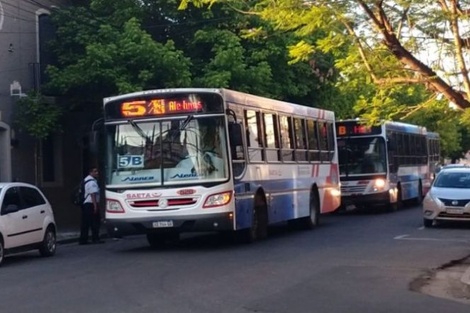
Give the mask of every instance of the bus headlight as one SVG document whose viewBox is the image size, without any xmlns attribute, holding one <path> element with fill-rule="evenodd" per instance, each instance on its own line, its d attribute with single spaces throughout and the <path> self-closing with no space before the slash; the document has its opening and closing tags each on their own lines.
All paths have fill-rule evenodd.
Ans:
<svg viewBox="0 0 470 313">
<path fill-rule="evenodd" d="M 383 190 L 386 184 L 385 180 L 381 178 L 374 180 L 374 188 L 373 186 L 374 191 L 378 191 Z"/>
<path fill-rule="evenodd" d="M 125 212 L 119 201 L 110 199 L 107 199 L 106 204 L 106 211 L 110 213 L 123 213 Z"/>
<path fill-rule="evenodd" d="M 226 205 L 230 202 L 232 197 L 233 191 L 227 191 L 225 192 L 219 193 L 211 195 L 207 198 L 203 206 L 203 208 L 209 208 Z"/>
<path fill-rule="evenodd" d="M 333 188 L 331 189 L 330 190 L 330 194 L 334 197 L 339 197 L 341 196 L 341 192 L 340 189 L 337 189 Z"/>
</svg>

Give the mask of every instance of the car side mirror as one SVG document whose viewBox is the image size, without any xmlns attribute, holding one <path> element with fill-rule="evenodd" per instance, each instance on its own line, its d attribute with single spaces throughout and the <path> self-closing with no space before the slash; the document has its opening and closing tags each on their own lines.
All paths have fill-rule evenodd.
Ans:
<svg viewBox="0 0 470 313">
<path fill-rule="evenodd" d="M 17 212 L 20 210 L 19 206 L 15 204 L 10 204 L 6 206 L 2 211 L 3 214 L 7 214 Z"/>
</svg>

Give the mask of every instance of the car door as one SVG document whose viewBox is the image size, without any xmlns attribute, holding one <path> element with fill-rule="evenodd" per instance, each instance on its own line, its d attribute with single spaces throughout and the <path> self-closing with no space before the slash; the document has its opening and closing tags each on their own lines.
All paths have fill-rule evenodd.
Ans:
<svg viewBox="0 0 470 313">
<path fill-rule="evenodd" d="M 35 188 L 27 186 L 19 187 L 20 191 L 21 201 L 24 213 L 27 217 L 28 236 L 30 241 L 34 243 L 39 242 L 43 240 L 43 234 L 44 220 L 46 216 L 47 208 L 47 203 L 41 194 Z"/>
<path fill-rule="evenodd" d="M 29 228 L 28 223 L 28 217 L 22 209 L 21 200 L 18 187 L 9 187 L 5 192 L 1 205 L 0 213 L 1 225 L 3 233 L 5 247 L 6 249 L 20 246 L 31 243 L 27 229 Z"/>
</svg>

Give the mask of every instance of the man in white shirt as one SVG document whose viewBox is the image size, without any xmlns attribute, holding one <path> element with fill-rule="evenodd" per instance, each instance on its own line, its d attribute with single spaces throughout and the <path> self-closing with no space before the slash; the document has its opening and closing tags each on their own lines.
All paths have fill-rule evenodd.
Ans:
<svg viewBox="0 0 470 313">
<path fill-rule="evenodd" d="M 82 205 L 81 224 L 81 230 L 79 242 L 80 245 L 88 244 L 89 229 L 91 228 L 92 234 L 92 243 L 102 243 L 105 241 L 101 241 L 99 237 L 100 225 L 100 211 L 99 207 L 100 199 L 100 191 L 99 186 L 97 181 L 98 175 L 98 170 L 96 167 L 92 167 L 89 172 L 89 175 L 85 178 L 83 182 L 84 188 L 84 201 Z"/>
</svg>

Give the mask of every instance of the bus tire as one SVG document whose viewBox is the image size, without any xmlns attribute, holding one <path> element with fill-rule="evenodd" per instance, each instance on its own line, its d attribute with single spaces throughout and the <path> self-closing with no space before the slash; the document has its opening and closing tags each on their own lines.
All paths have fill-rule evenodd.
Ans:
<svg viewBox="0 0 470 313">
<path fill-rule="evenodd" d="M 424 197 L 423 194 L 422 184 L 420 180 L 419 182 L 418 189 L 418 195 L 414 202 L 415 205 L 420 205 L 422 202 Z"/>
<path fill-rule="evenodd" d="M 318 226 L 320 222 L 320 207 L 317 195 L 314 189 L 311 192 L 309 204 L 309 216 L 298 219 L 298 221 L 299 229 L 310 230 Z"/>
<path fill-rule="evenodd" d="M 388 204 L 388 211 L 393 212 L 397 211 L 403 208 L 403 203 L 402 196 L 401 187 L 399 184 L 397 187 L 397 197 L 396 202 Z"/>
<path fill-rule="evenodd" d="M 264 201 L 262 196 L 258 195 L 255 200 L 255 205 L 252 210 L 252 222 L 249 228 L 237 231 L 237 238 L 239 242 L 246 243 L 251 243 L 255 241 L 264 239 L 267 237 L 268 223 L 268 219 L 266 202 Z"/>
</svg>

